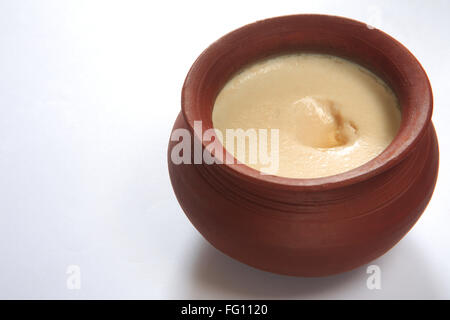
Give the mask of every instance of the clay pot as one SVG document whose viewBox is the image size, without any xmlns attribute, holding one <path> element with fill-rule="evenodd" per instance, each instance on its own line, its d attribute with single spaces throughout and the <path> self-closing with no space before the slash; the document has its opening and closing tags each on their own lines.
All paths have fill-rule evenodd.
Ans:
<svg viewBox="0 0 450 320">
<path fill-rule="evenodd" d="M 195 120 L 202 120 L 203 131 L 212 128 L 212 108 L 217 94 L 234 73 L 247 64 L 268 56 L 291 52 L 314 52 L 331 54 L 352 60 L 364 66 L 386 81 L 398 96 L 402 112 L 402 120 L 399 132 L 387 149 L 370 162 L 345 173 L 317 179 L 296 179 L 264 175 L 244 164 L 173 164 L 170 157 L 171 150 L 178 142 L 169 142 L 169 172 L 174 191 L 181 206 L 189 219 L 199 232 L 216 248 L 233 258 L 254 267 L 276 273 L 299 276 L 322 276 L 339 273 L 361 266 L 382 255 L 396 244 L 412 227 L 421 215 L 430 199 L 436 182 L 439 156 L 436 134 L 431 121 L 432 109 L 432 92 L 426 73 L 412 54 L 401 44 L 383 32 L 356 21 L 334 16 L 316 15 L 293 15 L 268 19 L 247 25 L 226 35 L 207 48 L 194 63 L 187 76 L 182 93 L 182 111 L 175 122 L 174 129 L 185 128 L 199 141 L 193 130 Z M 203 142 L 202 149 L 208 144 Z"/>
</svg>

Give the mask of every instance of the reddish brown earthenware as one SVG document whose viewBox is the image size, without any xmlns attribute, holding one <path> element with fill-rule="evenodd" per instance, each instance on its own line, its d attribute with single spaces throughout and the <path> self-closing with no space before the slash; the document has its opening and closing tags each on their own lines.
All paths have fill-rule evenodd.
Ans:
<svg viewBox="0 0 450 320">
<path fill-rule="evenodd" d="M 203 121 L 203 130 L 212 128 L 212 108 L 217 94 L 230 77 L 245 65 L 267 56 L 290 52 L 314 52 L 331 54 L 347 58 L 367 67 L 387 82 L 397 94 L 402 110 L 402 121 L 400 131 L 389 147 L 376 158 L 360 167 L 338 175 L 314 179 L 294 179 L 264 175 L 242 164 L 229 165 L 225 164 L 173 164 L 170 158 L 171 151 L 176 142 L 169 143 L 169 171 L 173 187 L 181 207 L 198 231 L 215 247 L 229 256 L 254 267 L 277 273 L 299 276 L 323 276 L 343 272 L 365 264 L 378 257 L 395 245 L 411 228 L 423 212 L 432 195 L 438 172 L 438 144 L 431 120 L 432 108 L 432 93 L 426 73 L 412 54 L 401 44 L 383 32 L 356 21 L 334 16 L 314 15 L 293 15 L 264 20 L 245 26 L 226 35 L 214 43 L 201 54 L 188 73 L 182 92 L 182 110 L 173 128 L 184 128 L 193 133 L 194 120 Z"/>
</svg>

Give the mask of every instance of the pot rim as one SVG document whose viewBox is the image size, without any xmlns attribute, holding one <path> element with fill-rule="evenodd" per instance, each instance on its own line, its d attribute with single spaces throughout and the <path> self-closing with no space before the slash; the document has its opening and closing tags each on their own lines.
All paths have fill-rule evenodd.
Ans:
<svg viewBox="0 0 450 320">
<path fill-rule="evenodd" d="M 254 37 L 265 37 L 265 33 L 275 30 L 279 42 L 279 50 L 274 52 L 279 55 L 287 52 L 283 47 L 283 41 L 293 41 L 286 39 L 291 35 L 307 29 L 311 32 L 328 33 L 328 36 L 343 37 L 347 43 L 354 45 L 354 49 L 345 47 L 341 50 L 354 51 L 355 56 L 349 57 L 342 53 L 328 52 L 327 44 L 316 39 L 316 49 L 310 46 L 303 48 L 299 45 L 295 52 L 308 51 L 318 53 L 325 53 L 343 57 L 362 65 L 376 74 L 388 84 L 397 95 L 402 113 L 400 129 L 390 145 L 376 157 L 360 166 L 345 172 L 325 177 L 303 179 L 261 174 L 259 171 L 241 163 L 228 164 L 228 163 L 209 165 L 219 167 L 228 173 L 248 182 L 273 188 L 301 191 L 329 190 L 350 185 L 370 179 L 395 166 L 408 156 L 425 133 L 431 120 L 433 105 L 431 85 L 425 71 L 420 63 L 406 47 L 384 32 L 352 19 L 331 15 L 309 14 L 300 14 L 275 17 L 257 21 L 239 28 L 223 36 L 203 51 L 191 67 L 183 85 L 181 103 L 183 116 L 192 134 L 197 135 L 194 129 L 194 121 L 200 120 L 208 125 L 203 130 L 212 129 L 212 109 L 214 101 L 206 106 L 199 99 L 202 93 L 201 84 L 208 80 L 208 74 L 214 71 L 215 64 L 219 61 L 237 59 L 237 50 L 245 51 L 245 46 L 250 44 Z M 363 63 L 357 60 L 364 55 L 357 56 L 356 52 L 361 44 L 368 46 L 380 61 L 377 67 L 372 66 L 369 57 Z M 217 91 L 221 89 L 231 76 L 245 65 L 259 60 L 251 59 L 222 78 L 222 85 Z M 222 145 L 224 155 L 231 156 Z M 209 144 L 200 139 L 204 148 Z M 386 74 L 390 74 L 392 79 L 386 79 Z M 210 108 L 209 112 L 203 109 Z"/>
</svg>

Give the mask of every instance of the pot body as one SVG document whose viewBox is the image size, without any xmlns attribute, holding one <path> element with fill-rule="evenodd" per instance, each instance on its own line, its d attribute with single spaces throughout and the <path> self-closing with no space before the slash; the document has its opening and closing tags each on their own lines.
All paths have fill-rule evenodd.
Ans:
<svg viewBox="0 0 450 320">
<path fill-rule="evenodd" d="M 366 180 L 342 187 L 314 191 L 276 190 L 257 184 L 251 186 L 238 175 L 234 175 L 221 168 L 222 164 L 174 164 L 171 160 L 172 149 L 179 142 L 169 141 L 168 164 L 171 182 L 177 198 L 186 215 L 199 232 L 216 248 L 234 259 L 259 269 L 281 274 L 312 277 L 329 275 L 344 272 L 365 264 L 382 255 L 396 244 L 412 227 L 423 212 L 431 197 L 437 179 L 439 153 L 435 131 L 431 121 L 420 141 L 400 163 Z M 184 117 L 180 112 L 173 129 L 190 129 Z"/>
</svg>

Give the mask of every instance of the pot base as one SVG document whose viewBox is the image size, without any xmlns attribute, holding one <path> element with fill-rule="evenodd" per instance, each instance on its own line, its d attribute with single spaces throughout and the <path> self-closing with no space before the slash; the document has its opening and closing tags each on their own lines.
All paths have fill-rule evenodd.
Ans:
<svg viewBox="0 0 450 320">
<path fill-rule="evenodd" d="M 170 141 L 168 151 L 168 163 L 171 182 L 177 198 L 186 215 L 198 231 L 216 248 L 227 255 L 250 266 L 270 272 L 294 276 L 313 277 L 325 276 L 348 271 L 368 263 L 382 255 L 396 244 L 412 227 L 423 212 L 431 197 L 437 179 L 439 154 L 436 133 L 431 122 L 420 142 L 407 158 L 395 166 L 366 181 L 349 186 L 345 191 L 351 197 L 338 204 L 327 204 L 327 212 L 323 213 L 323 207 L 315 213 L 313 207 L 304 212 L 287 212 L 283 209 L 278 210 L 257 204 L 249 205 L 244 198 L 228 197 L 207 180 L 198 167 L 203 165 L 185 164 L 176 165 L 171 160 L 171 151 L 177 142 Z M 175 122 L 174 129 L 189 128 L 181 113 Z M 398 186 L 395 197 L 382 193 Z M 370 188 L 380 185 L 380 181 L 390 184 L 390 188 Z M 352 196 L 365 206 L 358 209 L 357 205 L 353 206 Z M 360 212 L 354 216 L 347 216 L 345 209 Z M 374 191 L 359 194 L 361 189 Z M 390 181 L 387 177 L 397 177 Z"/>
</svg>

